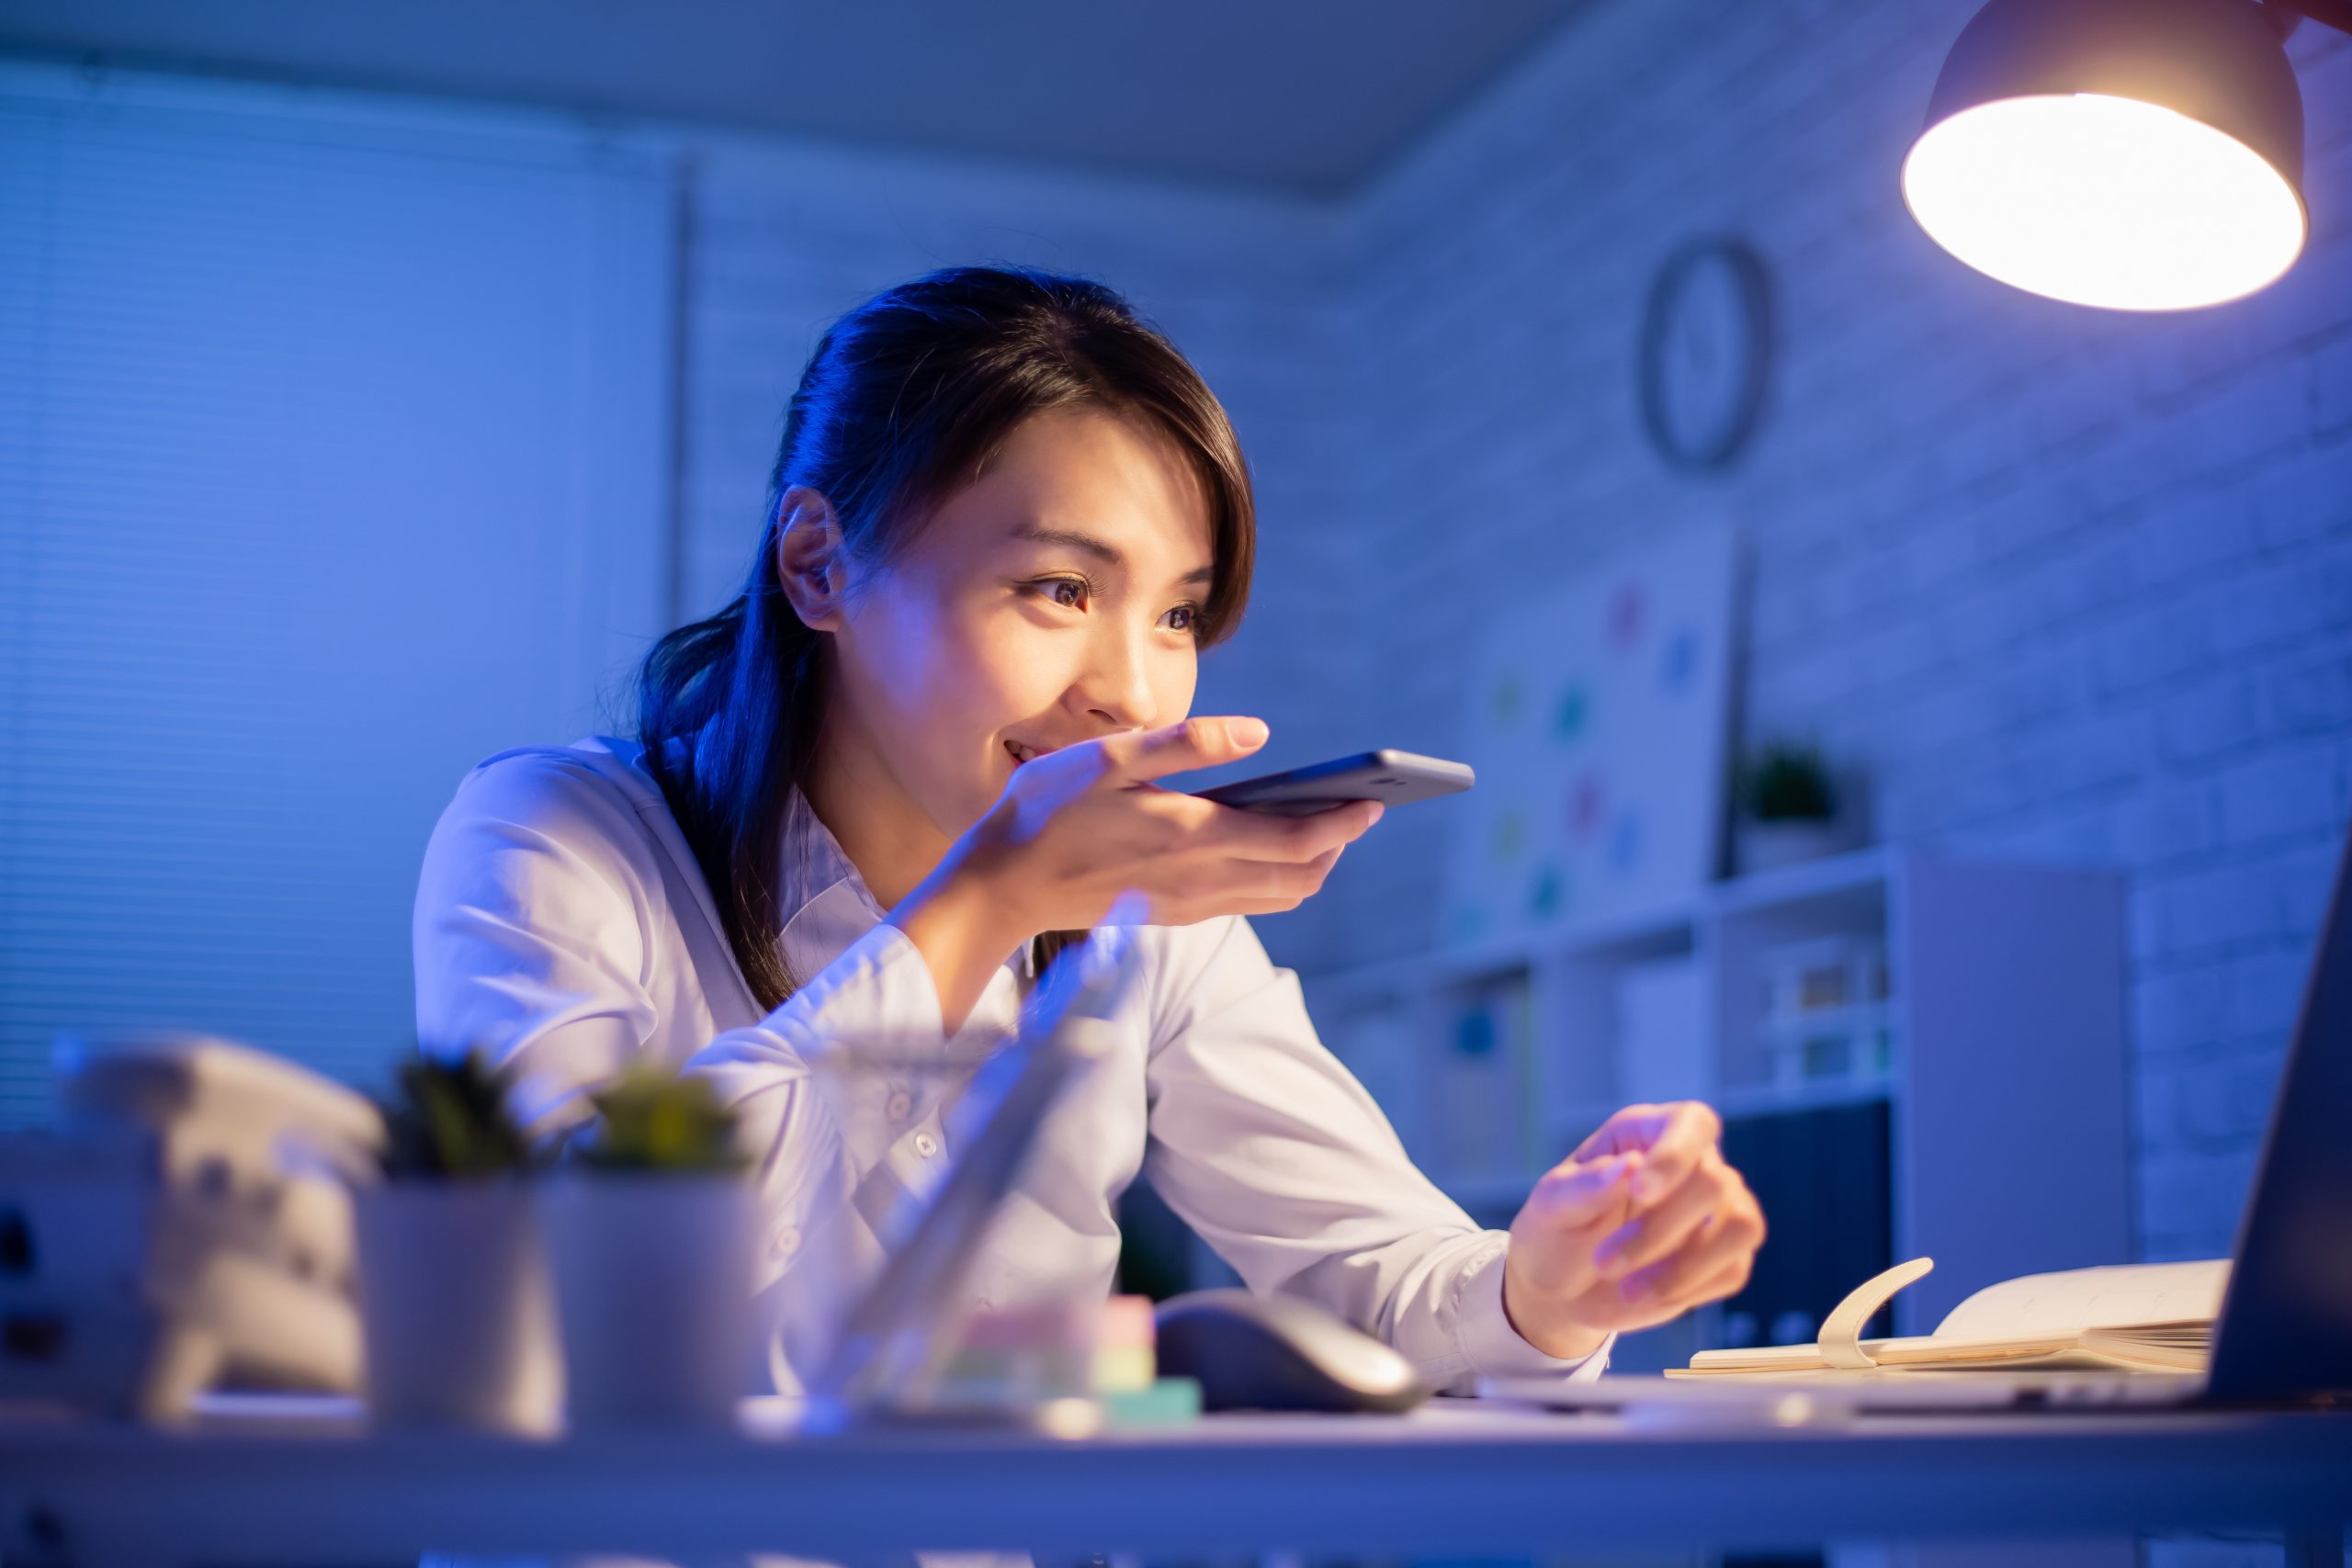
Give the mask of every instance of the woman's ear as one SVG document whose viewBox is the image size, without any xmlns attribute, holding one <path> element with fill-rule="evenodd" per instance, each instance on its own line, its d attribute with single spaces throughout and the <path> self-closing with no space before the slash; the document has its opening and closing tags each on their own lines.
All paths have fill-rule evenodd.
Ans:
<svg viewBox="0 0 2352 1568">
<path fill-rule="evenodd" d="M 813 629 L 837 629 L 846 584 L 845 544 L 837 517 L 828 500 L 814 489 L 794 486 L 781 498 L 775 569 L 782 590 L 802 624 Z"/>
</svg>

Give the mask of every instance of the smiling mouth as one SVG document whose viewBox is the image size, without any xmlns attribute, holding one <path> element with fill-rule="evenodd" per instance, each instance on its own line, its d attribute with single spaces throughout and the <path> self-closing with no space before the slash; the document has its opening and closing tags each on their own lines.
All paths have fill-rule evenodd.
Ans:
<svg viewBox="0 0 2352 1568">
<path fill-rule="evenodd" d="M 1016 767 L 1040 754 L 1021 744 L 1007 738 L 1003 742 L 1003 748 L 1012 759 Z"/>
</svg>

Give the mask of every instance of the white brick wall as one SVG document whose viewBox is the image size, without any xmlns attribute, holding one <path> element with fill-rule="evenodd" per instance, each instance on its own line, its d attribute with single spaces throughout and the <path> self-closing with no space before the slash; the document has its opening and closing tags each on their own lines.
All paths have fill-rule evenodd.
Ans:
<svg viewBox="0 0 2352 1568">
<path fill-rule="evenodd" d="M 1782 0 L 1734 8 L 1695 0 L 1603 0 L 1356 197 L 1331 205 L 737 141 L 705 144 L 698 191 L 690 366 L 689 609 L 717 602 L 742 571 L 785 398 L 823 321 L 888 282 L 948 261 L 1006 258 L 1091 272 L 1131 294 L 1192 354 L 1235 413 L 1261 485 L 1263 545 L 1255 606 L 1238 643 L 1208 662 L 1196 711 L 1256 710 L 1275 726 L 1270 762 L 1297 762 L 1374 741 L 1453 754 L 1464 652 L 1484 613 L 1687 517 L 1732 518 L 1757 547 L 1747 709 L 1758 732 L 1806 731 L 1868 771 L 1885 836 L 1962 851 L 2097 858 L 2132 874 L 2142 1249 L 2150 1258 L 2214 1253 L 2228 1246 L 2352 786 L 2352 44 L 2312 25 L 2292 40 L 2309 105 L 2313 245 L 2283 283 L 2242 304 L 2177 317 L 2124 317 L 2038 300 L 1987 281 L 1944 256 L 1907 219 L 1895 178 L 1939 62 L 1973 0 Z M 1774 266 L 1782 341 L 1768 418 L 1750 453 L 1724 479 L 1674 478 L 1646 451 L 1634 406 L 1634 333 L 1650 275 L 1677 243 L 1711 230 L 1743 233 Z M 1425 945 L 1442 864 L 1443 818 L 1405 811 L 1343 861 L 1322 900 L 1261 925 L 1281 960 L 1311 969 Z"/>
<path fill-rule="evenodd" d="M 1757 546 L 1748 709 L 1757 732 L 1808 731 L 1870 771 L 1885 835 L 1954 850 L 2094 857 L 2132 874 L 2141 1247 L 2149 1258 L 2211 1254 L 2228 1247 L 2352 792 L 2352 40 L 2308 25 L 2292 42 L 2309 108 L 2313 244 L 2286 281 L 2247 302 L 2180 317 L 2125 317 L 2032 299 L 1948 259 L 1906 218 L 1895 177 L 1939 65 L 1973 0 L 1792 0 L 1734 8 L 1686 0 L 1614 0 L 1590 12 L 1353 204 L 1352 335 L 1367 601 L 1351 611 L 1393 629 L 1373 647 L 1372 727 L 1382 739 L 1444 752 L 1454 742 L 1459 644 L 1482 612 L 1689 515 L 1735 518 Z M 1686 236 L 1725 229 L 1751 239 L 1774 266 L 1783 340 L 1766 425 L 1733 474 L 1715 481 L 1673 478 L 1645 452 L 1634 400 L 1634 338 L 1644 292 L 1657 262 Z M 1359 852 L 1350 946 L 1366 957 L 1427 942 L 1442 827 L 1404 813 Z"/>
</svg>

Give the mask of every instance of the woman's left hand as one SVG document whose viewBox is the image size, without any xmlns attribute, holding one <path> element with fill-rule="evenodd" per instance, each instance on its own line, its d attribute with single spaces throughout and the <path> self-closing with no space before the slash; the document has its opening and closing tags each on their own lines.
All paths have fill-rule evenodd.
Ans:
<svg viewBox="0 0 2352 1568">
<path fill-rule="evenodd" d="M 1511 1224 L 1503 1290 L 1506 1314 L 1522 1338 L 1552 1356 L 1576 1359 L 1597 1349 L 1608 1333 L 1649 1327 L 1742 1289 L 1767 1230 L 1759 1206 L 1738 1172 L 1724 1161 L 1718 1146 L 1721 1119 L 1702 1102 L 1630 1106 L 1615 1113 L 1566 1159 L 1542 1177 Z"/>
</svg>

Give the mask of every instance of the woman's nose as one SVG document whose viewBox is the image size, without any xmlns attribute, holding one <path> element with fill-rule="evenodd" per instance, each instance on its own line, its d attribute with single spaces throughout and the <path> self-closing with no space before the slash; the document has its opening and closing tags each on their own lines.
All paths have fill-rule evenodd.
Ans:
<svg viewBox="0 0 2352 1568">
<path fill-rule="evenodd" d="M 1083 690 L 1088 709 L 1117 728 L 1148 728 L 1154 722 L 1158 705 L 1151 681 L 1148 653 L 1128 637 L 1108 637 L 1089 672 Z"/>
</svg>

